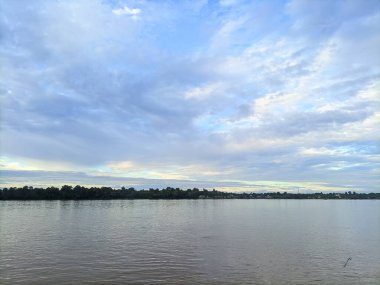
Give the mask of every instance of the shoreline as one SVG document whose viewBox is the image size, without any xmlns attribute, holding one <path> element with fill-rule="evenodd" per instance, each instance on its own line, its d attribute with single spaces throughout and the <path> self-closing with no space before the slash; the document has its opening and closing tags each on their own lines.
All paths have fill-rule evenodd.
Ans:
<svg viewBox="0 0 380 285">
<path fill-rule="evenodd" d="M 183 190 L 184 189 L 168 187 L 163 189 L 155 189 L 151 188 L 148 190 L 137 190 L 132 187 L 128 188 L 123 187 L 116 189 L 109 187 L 91 187 L 89 188 L 78 185 L 74 187 L 65 185 L 60 188 L 56 187 L 52 187 L 42 188 L 29 186 L 4 188 L 0 189 L 0 200 L 94 200 L 136 200 L 140 199 L 147 200 L 194 200 L 211 199 L 215 200 L 220 199 L 255 199 L 266 200 L 271 199 L 280 200 L 380 200 L 380 193 L 360 193 L 348 191 L 343 193 L 339 192 L 325 193 L 321 192 L 315 193 L 304 193 L 272 192 L 258 193 L 260 192 L 240 193 L 223 192 L 215 190 L 200 189 L 196 188 Z"/>
</svg>

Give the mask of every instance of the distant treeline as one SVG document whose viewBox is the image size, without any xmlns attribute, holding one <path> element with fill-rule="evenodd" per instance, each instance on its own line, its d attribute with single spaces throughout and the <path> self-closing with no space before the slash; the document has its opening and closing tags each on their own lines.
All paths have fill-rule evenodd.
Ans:
<svg viewBox="0 0 380 285">
<path fill-rule="evenodd" d="M 135 190 L 134 188 L 127 188 L 123 187 L 119 189 L 114 189 L 110 187 L 91 187 L 89 188 L 78 185 L 74 187 L 65 185 L 60 188 L 54 187 L 40 188 L 29 186 L 19 187 L 13 187 L 0 189 L 0 200 L 73 200 L 96 199 L 380 199 L 380 193 L 358 193 L 349 191 L 344 193 L 312 193 L 296 194 L 284 192 L 264 193 L 230 193 L 218 191 L 214 189 L 211 191 L 204 189 L 201 190 L 197 188 L 184 190 L 177 188 L 168 187 L 164 189 Z"/>
</svg>

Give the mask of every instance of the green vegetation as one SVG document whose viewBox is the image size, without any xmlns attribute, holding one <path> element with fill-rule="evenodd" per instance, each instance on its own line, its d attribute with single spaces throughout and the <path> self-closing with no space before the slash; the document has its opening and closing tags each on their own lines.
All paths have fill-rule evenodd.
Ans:
<svg viewBox="0 0 380 285">
<path fill-rule="evenodd" d="M 210 191 L 205 189 L 201 190 L 196 188 L 184 190 L 177 188 L 168 187 L 164 189 L 135 190 L 134 188 L 128 188 L 114 189 L 110 187 L 91 187 L 89 188 L 78 185 L 74 187 L 65 185 L 60 188 L 55 187 L 41 188 L 36 188 L 29 186 L 25 186 L 20 188 L 14 187 L 0 189 L 0 200 L 73 200 L 96 199 L 380 199 L 380 193 L 358 193 L 349 191 L 344 193 L 324 193 L 294 194 L 285 192 L 265 193 L 227 193 L 214 190 Z"/>
</svg>

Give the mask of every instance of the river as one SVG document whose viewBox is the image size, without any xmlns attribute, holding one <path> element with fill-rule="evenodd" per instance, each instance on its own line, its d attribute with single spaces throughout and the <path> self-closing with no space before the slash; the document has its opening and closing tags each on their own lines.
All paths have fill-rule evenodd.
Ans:
<svg viewBox="0 0 380 285">
<path fill-rule="evenodd" d="M 380 284 L 380 201 L 348 200 L 87 200 L 83 201 L 0 201 L 0 284 L 227 284 Z"/>
</svg>

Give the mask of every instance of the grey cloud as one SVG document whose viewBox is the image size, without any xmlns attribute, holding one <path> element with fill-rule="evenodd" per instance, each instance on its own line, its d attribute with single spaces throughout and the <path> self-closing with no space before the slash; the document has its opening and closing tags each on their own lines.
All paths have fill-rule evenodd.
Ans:
<svg viewBox="0 0 380 285">
<path fill-rule="evenodd" d="M 204 164 L 224 171 L 236 169 L 228 178 L 251 179 L 313 179 L 313 171 L 306 171 L 308 165 L 333 163 L 333 159 L 324 157 L 302 161 L 296 154 L 296 146 L 278 146 L 274 149 L 253 153 L 228 147 L 229 140 L 242 142 L 257 138 L 290 140 L 294 137 L 311 132 L 337 131 L 346 124 L 362 121 L 376 112 L 374 102 L 362 101 L 352 104 L 347 101 L 357 97 L 358 92 L 377 79 L 379 72 L 372 66 L 376 48 L 376 31 L 371 25 L 379 5 L 374 1 L 362 6 L 361 1 L 317 1 L 313 3 L 300 1 L 289 1 L 288 14 L 284 16 L 284 6 L 273 2 L 247 3 L 235 7 L 219 8 L 212 4 L 202 5 L 144 2 L 133 2 L 142 11 L 139 20 L 128 17 L 116 17 L 112 12 L 121 3 L 84 0 L 77 1 L 2 1 L 0 9 L 0 54 L 5 72 L 0 86 L 1 94 L 2 139 L 1 152 L 6 156 L 65 162 L 92 167 L 102 165 L 110 161 L 133 160 L 141 163 Z M 330 79 L 324 86 L 314 81 L 308 95 L 312 104 L 318 100 L 319 106 L 340 100 L 343 106 L 337 110 L 320 112 L 306 111 L 302 108 L 267 115 L 258 127 L 233 127 L 241 121 L 255 115 L 250 112 L 255 99 L 272 92 L 288 93 L 297 92 L 297 87 L 306 77 L 317 80 Z M 224 24 L 241 16 L 241 27 L 231 32 L 227 41 L 218 48 L 211 49 L 212 38 Z M 205 86 L 216 82 L 223 82 L 223 89 L 202 100 L 189 100 L 183 97 L 187 90 Z M 336 51 L 321 73 L 313 69 L 313 62 L 329 41 L 334 42 Z M 269 48 L 252 57 L 247 53 L 248 47 L 256 47 L 263 42 Z M 314 176 L 342 181 L 337 174 L 331 175 L 319 168 Z M 197 120 L 209 116 L 210 126 L 201 127 L 196 124 Z M 294 164 L 272 162 L 285 157 Z M 363 178 L 367 175 L 359 172 L 357 179 Z M 224 179 L 223 175 L 215 175 L 216 179 Z M 276 46 L 283 41 L 285 46 Z M 200 31 L 199 40 L 195 35 Z"/>
<path fill-rule="evenodd" d="M 366 110 L 357 110 L 353 111 L 343 110 L 335 110 L 337 111 L 315 112 L 310 112 L 292 113 L 288 116 L 282 117 L 283 120 L 275 121 L 265 127 L 270 132 L 287 136 L 291 136 L 296 135 L 307 132 L 313 132 L 322 130 L 335 129 L 340 125 L 357 121 L 361 121 L 370 116 L 373 113 Z"/>
<path fill-rule="evenodd" d="M 84 185 L 98 185 L 114 187 L 118 188 L 123 186 L 130 187 L 134 187 L 137 189 L 160 188 L 173 187 L 180 187 L 184 189 L 197 187 L 211 189 L 217 187 L 237 187 L 243 185 L 238 182 L 197 181 L 166 179 L 155 179 L 131 178 L 112 176 L 90 175 L 82 172 L 56 171 L 25 171 L 1 170 L 0 172 L 1 176 L 0 187 L 5 187 L 15 185 L 21 185 L 26 181 L 28 181 L 27 185 L 42 186 L 42 187 L 51 186 L 61 186 L 65 184 L 71 185 L 75 185 L 79 184 Z"/>
<path fill-rule="evenodd" d="M 327 0 L 316 1 L 312 2 L 305 0 L 293 0 L 288 3 L 287 8 L 288 12 L 297 19 L 297 28 L 306 31 L 309 33 L 319 33 L 319 35 L 324 36 L 330 35 L 344 22 L 356 18 L 360 18 L 372 13 L 380 8 L 378 1 L 374 0 L 370 0 L 366 2 L 366 5 L 362 5 L 361 1 L 356 1 L 352 0 L 348 1 L 341 0 L 332 2 Z"/>
<path fill-rule="evenodd" d="M 318 185 L 326 187 L 342 187 L 342 184 L 326 183 L 321 183 L 315 182 L 315 186 L 302 186 L 302 179 L 293 184 L 285 185 L 278 184 L 274 186 L 266 183 L 243 183 L 237 182 L 199 181 L 164 179 L 155 179 L 129 178 L 113 176 L 94 176 L 79 172 L 36 171 L 24 171 L 2 170 L 0 173 L 0 187 L 32 185 L 37 187 L 61 186 L 66 184 L 73 185 L 87 185 L 108 186 L 116 188 L 124 187 L 133 187 L 140 189 L 174 187 L 178 187 L 184 189 L 196 187 L 210 189 L 216 188 L 222 191 L 231 191 L 230 189 L 236 188 L 240 191 L 248 192 L 257 191 L 261 192 L 294 191 L 297 184 L 301 186 L 301 192 L 319 191 Z M 350 184 L 350 180 L 343 184 L 346 189 L 352 189 L 359 192 L 363 190 L 360 185 Z M 377 188 L 366 188 L 371 191 L 377 191 Z M 330 191 L 336 191 L 334 188 Z"/>
</svg>

